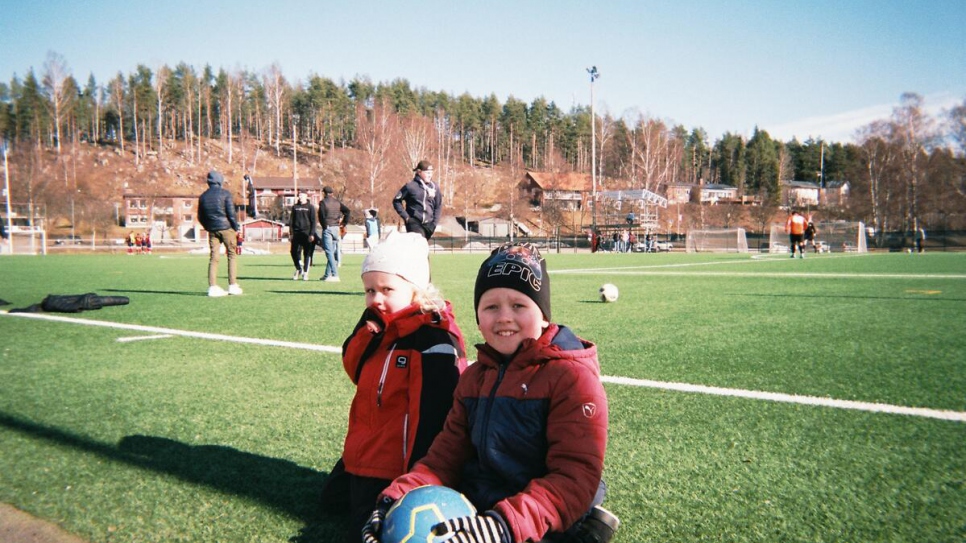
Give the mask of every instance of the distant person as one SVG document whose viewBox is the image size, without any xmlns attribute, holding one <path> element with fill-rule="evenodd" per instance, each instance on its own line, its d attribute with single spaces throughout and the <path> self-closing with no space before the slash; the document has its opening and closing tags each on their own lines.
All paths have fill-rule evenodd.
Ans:
<svg viewBox="0 0 966 543">
<path fill-rule="evenodd" d="M 380 492 L 396 477 L 405 473 L 424 455 L 439 432 L 453 403 L 453 394 L 460 375 L 467 366 L 464 341 L 451 306 L 431 283 L 428 244 L 422 236 L 412 233 L 395 233 L 368 254 L 362 263 L 361 276 L 365 294 L 365 308 L 353 331 L 343 344 L 342 366 L 357 389 L 351 403 L 342 458 L 331 471 L 323 487 L 322 502 L 325 511 L 339 513 L 348 510 L 348 541 L 359 542 L 362 528 Z"/>
<path fill-rule="evenodd" d="M 236 254 L 241 256 L 242 252 L 242 248 L 244 240 L 244 236 L 241 230 L 238 230 L 236 238 Z"/>
<path fill-rule="evenodd" d="M 414 170 L 415 174 L 413 179 L 405 184 L 393 198 L 393 206 L 395 211 L 404 220 L 406 231 L 421 234 L 428 240 L 433 236 L 441 217 L 442 207 L 442 194 L 438 187 L 432 180 L 434 170 L 432 164 L 425 160 L 420 160 Z"/>
<path fill-rule="evenodd" d="M 915 242 L 916 248 L 917 253 L 924 253 L 924 245 L 926 238 L 926 233 L 923 227 L 920 226 L 917 230 Z"/>
<path fill-rule="evenodd" d="M 804 235 L 807 224 L 806 218 L 799 211 L 793 211 L 786 221 L 785 228 L 785 232 L 789 234 L 790 248 L 791 253 L 789 257 L 794 258 L 796 247 L 798 250 L 800 258 L 804 258 Z"/>
<path fill-rule="evenodd" d="M 152 254 L 152 244 L 150 231 L 145 232 L 142 242 L 143 249 L 145 254 Z"/>
<path fill-rule="evenodd" d="M 231 193 L 222 187 L 224 179 L 221 173 L 213 170 L 208 173 L 207 179 L 208 189 L 199 197 L 198 208 L 198 220 L 208 233 L 210 253 L 208 272 L 208 297 L 219 297 L 227 295 L 241 295 L 243 291 L 237 282 L 237 270 L 236 251 L 237 239 L 236 234 L 239 229 Z M 218 285 L 217 280 L 218 263 L 222 245 L 224 246 L 228 262 L 229 287 L 227 292 Z"/>
<path fill-rule="evenodd" d="M 365 242 L 367 249 L 371 252 L 379 244 L 381 235 L 381 225 L 378 216 L 378 212 L 375 208 L 367 209 L 367 216 L 365 220 Z"/>
<path fill-rule="evenodd" d="M 327 259 L 324 275 L 319 279 L 329 282 L 340 282 L 338 273 L 340 244 L 342 237 L 342 228 L 348 224 L 350 209 L 333 195 L 334 190 L 330 185 L 323 188 L 324 197 L 319 206 L 318 213 L 319 222 L 323 230 L 323 249 Z"/>
<path fill-rule="evenodd" d="M 292 279 L 307 281 L 313 258 L 315 246 L 316 219 L 317 213 L 315 206 L 309 202 L 307 193 L 303 191 L 298 194 L 298 198 L 291 211 L 289 223 L 290 253 L 295 269 Z"/>
<path fill-rule="evenodd" d="M 804 244 L 806 247 L 811 244 L 813 251 L 817 253 L 818 249 L 815 243 L 815 237 L 817 233 L 817 230 L 813 222 L 809 220 L 805 229 L 804 234 Z"/>
<path fill-rule="evenodd" d="M 0 219 L 0 253 L 5 252 L 9 252 L 7 247 L 9 243 L 9 239 L 10 237 L 8 232 L 6 222 L 1 216 Z"/>
</svg>

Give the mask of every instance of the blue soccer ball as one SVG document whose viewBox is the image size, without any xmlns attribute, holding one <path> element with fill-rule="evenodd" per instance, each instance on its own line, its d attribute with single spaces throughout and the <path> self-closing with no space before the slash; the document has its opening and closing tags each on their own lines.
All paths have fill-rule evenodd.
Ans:
<svg viewBox="0 0 966 543">
<path fill-rule="evenodd" d="M 391 507 L 387 513 L 383 525 L 380 539 L 382 543 L 435 543 L 443 539 L 432 535 L 432 528 L 441 522 L 454 518 L 476 514 L 476 509 L 463 494 L 444 486 L 429 485 L 416 488 L 408 492 Z"/>
</svg>

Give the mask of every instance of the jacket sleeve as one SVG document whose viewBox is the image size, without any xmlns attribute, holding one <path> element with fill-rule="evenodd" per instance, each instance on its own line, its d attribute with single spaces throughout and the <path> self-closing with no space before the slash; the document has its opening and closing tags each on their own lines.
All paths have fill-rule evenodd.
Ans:
<svg viewBox="0 0 966 543">
<path fill-rule="evenodd" d="M 392 201 L 393 208 L 396 212 L 404 221 L 409 219 L 409 215 L 404 207 L 403 202 L 407 194 L 408 182 L 397 192 Z"/>
<path fill-rule="evenodd" d="M 466 379 L 466 375 L 473 372 L 473 365 L 462 374 L 452 406 L 446 418 L 442 431 L 437 435 L 424 458 L 418 461 L 409 472 L 396 478 L 383 492 L 383 496 L 398 499 L 411 489 L 426 485 L 441 485 L 453 488 L 458 488 L 462 468 L 475 452 L 470 439 L 465 408 L 462 402 L 463 397 L 460 391 L 466 387 L 472 379 Z"/>
<path fill-rule="evenodd" d="M 349 219 L 351 210 L 344 203 L 340 202 L 340 209 L 343 216 L 341 224 L 344 225 L 349 225 Z"/>
<path fill-rule="evenodd" d="M 438 225 L 441 218 L 442 206 L 442 194 L 441 190 L 437 184 L 436 194 L 434 200 L 434 214 L 433 221 L 434 225 Z"/>
<path fill-rule="evenodd" d="M 238 231 L 239 229 L 239 225 L 237 221 L 235 210 L 232 197 L 230 192 L 226 190 L 225 202 L 225 214 L 228 221 L 230 225 L 233 230 Z"/>
<path fill-rule="evenodd" d="M 506 521 L 512 532 L 514 541 L 540 540 L 548 531 L 561 532 L 569 528 L 590 508 L 602 476 L 607 437 L 608 413 L 606 396 L 598 375 L 584 366 L 568 365 L 571 370 L 561 374 L 550 400 L 550 409 L 547 422 L 547 475 L 533 480 L 519 493 L 497 503 L 494 507 Z"/>
<path fill-rule="evenodd" d="M 437 330 L 431 345 L 426 346 L 421 353 L 421 372 L 417 375 L 411 375 L 411 379 L 418 379 L 419 382 L 410 384 L 410 390 L 419 390 L 415 418 L 417 422 L 412 447 L 409 469 L 415 461 L 421 459 L 427 452 L 434 439 L 441 431 L 448 413 L 452 407 L 454 394 L 465 358 L 458 340 L 445 331 Z"/>
</svg>

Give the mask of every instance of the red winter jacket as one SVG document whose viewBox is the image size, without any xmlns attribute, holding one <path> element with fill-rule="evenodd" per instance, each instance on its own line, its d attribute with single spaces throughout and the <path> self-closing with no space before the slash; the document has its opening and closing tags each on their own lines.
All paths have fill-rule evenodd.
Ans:
<svg viewBox="0 0 966 543">
<path fill-rule="evenodd" d="M 509 361 L 500 361 L 500 355 L 486 344 L 478 345 L 479 361 L 468 368 L 459 381 L 454 404 L 443 429 L 424 458 L 409 473 L 396 479 L 382 494 L 396 500 L 412 488 L 428 484 L 445 485 L 462 491 L 480 511 L 495 509 L 506 522 L 514 541 L 539 541 L 549 532 L 563 532 L 591 508 L 601 482 L 607 438 L 608 412 L 607 399 L 601 383 L 595 345 L 579 338 L 567 329 L 553 324 L 536 340 L 527 340 Z"/>
<path fill-rule="evenodd" d="M 344 445 L 343 458 L 347 472 L 359 476 L 392 479 L 409 470 L 415 462 L 424 455 L 441 428 L 452 403 L 453 393 L 461 373 L 466 367 L 465 348 L 462 334 L 456 322 L 448 301 L 443 311 L 423 314 L 415 304 L 392 315 L 381 315 L 369 309 L 364 312 L 354 331 L 343 345 L 343 366 L 357 389 L 350 408 L 348 429 Z M 381 322 L 383 332 L 373 334 L 365 324 L 370 320 Z"/>
</svg>

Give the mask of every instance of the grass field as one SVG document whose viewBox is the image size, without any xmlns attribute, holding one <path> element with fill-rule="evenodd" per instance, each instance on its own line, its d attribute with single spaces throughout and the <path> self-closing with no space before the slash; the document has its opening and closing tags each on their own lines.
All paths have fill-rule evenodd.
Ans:
<svg viewBox="0 0 966 543">
<path fill-rule="evenodd" d="M 597 343 L 612 415 L 605 477 L 610 488 L 606 506 L 623 519 L 615 542 L 829 542 L 834 541 L 963 542 L 966 530 L 966 254 L 809 255 L 805 260 L 743 255 L 550 254 L 554 319 Z M 361 313 L 360 255 L 346 255 L 342 283 L 293 282 L 287 256 L 243 256 L 239 268 L 243 297 L 206 298 L 206 256 L 49 255 L 0 258 L 0 296 L 13 308 L 38 303 L 48 294 L 128 295 L 131 304 L 78 314 L 0 315 L 0 500 L 53 522 L 92 542 L 200 541 L 321 543 L 340 539 L 342 520 L 321 515 L 314 504 L 319 484 L 340 453 L 352 387 L 342 370 L 338 349 Z M 434 254 L 432 279 L 453 303 L 469 346 L 481 340 L 472 312 L 472 282 L 483 255 Z M 617 304 L 598 303 L 597 288 L 607 281 L 621 288 Z"/>
</svg>

